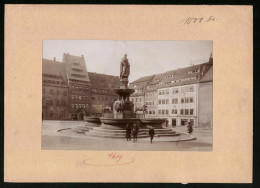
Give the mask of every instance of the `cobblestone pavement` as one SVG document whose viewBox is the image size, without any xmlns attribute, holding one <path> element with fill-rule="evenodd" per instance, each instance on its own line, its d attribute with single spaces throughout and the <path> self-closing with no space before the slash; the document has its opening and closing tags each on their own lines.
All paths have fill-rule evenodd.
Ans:
<svg viewBox="0 0 260 188">
<path fill-rule="evenodd" d="M 110 150 L 150 151 L 212 151 L 212 129 L 206 128 L 194 128 L 194 132 L 192 134 L 196 139 L 188 141 L 171 141 L 172 138 L 168 137 L 154 137 L 153 144 L 151 144 L 149 138 L 140 139 L 135 143 L 132 141 L 127 141 L 124 139 L 98 138 L 98 137 L 87 136 L 83 134 L 73 133 L 75 134 L 70 136 L 59 133 L 57 130 L 62 129 L 72 128 L 76 126 L 85 124 L 81 122 L 77 122 L 69 123 L 71 122 L 51 121 L 43 121 L 42 132 L 42 149 L 45 150 L 107 150 L 112 151 Z M 187 127 L 177 127 L 173 129 L 180 133 L 186 133 Z M 181 134 L 182 139 L 183 138 L 188 135 Z"/>
</svg>

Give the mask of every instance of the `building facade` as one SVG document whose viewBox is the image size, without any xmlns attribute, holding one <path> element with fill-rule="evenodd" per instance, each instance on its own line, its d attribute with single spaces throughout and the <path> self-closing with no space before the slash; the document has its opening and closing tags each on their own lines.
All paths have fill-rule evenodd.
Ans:
<svg viewBox="0 0 260 188">
<path fill-rule="evenodd" d="M 89 76 L 91 81 L 92 86 L 91 91 L 91 114 L 95 116 L 101 116 L 104 108 L 108 108 L 112 109 L 114 103 L 117 99 L 117 95 L 114 91 L 115 88 L 119 88 L 120 83 L 119 82 L 119 77 L 117 76 L 108 75 L 96 73 L 89 72 Z"/>
<path fill-rule="evenodd" d="M 145 93 L 147 89 L 147 86 L 149 82 L 153 77 L 154 75 L 151 76 L 143 77 L 129 84 L 129 88 L 133 89 L 135 90 L 135 94 L 134 92 L 130 97 L 130 100 L 133 102 L 134 106 L 134 111 L 135 111 L 142 108 L 145 104 Z"/>
<path fill-rule="evenodd" d="M 85 61 L 84 56 L 74 56 L 69 54 L 64 53 L 63 56 L 63 62 L 65 65 L 69 88 L 69 112 L 73 120 L 74 119 L 83 119 L 83 115 L 86 114 L 86 115 L 91 113 L 91 108 L 90 110 L 91 102 L 91 98 L 90 100 L 91 92 L 91 83 L 88 74 Z"/>
<path fill-rule="evenodd" d="M 212 127 L 212 100 L 213 102 L 212 93 L 212 74 L 213 60 L 211 56 L 208 62 L 188 67 L 170 71 L 160 74 L 141 78 L 129 84 L 137 91 L 131 98 L 138 107 L 147 104 L 147 111 L 146 118 L 163 118 L 167 119 L 167 125 L 171 127 L 178 126 L 184 126 L 188 121 L 195 127 L 208 125 Z M 140 102 L 144 100 L 144 104 Z M 138 98 L 142 97 L 142 99 Z"/>
<path fill-rule="evenodd" d="M 69 117 L 68 104 L 69 106 L 68 99 L 68 85 L 66 77 L 66 72 L 65 68 L 64 63 L 56 61 L 55 59 L 51 60 L 43 59 L 42 68 L 42 113 L 43 119 L 47 119 L 51 120 L 56 119 L 66 119 Z"/>
<path fill-rule="evenodd" d="M 94 73 L 89 73 L 87 70 L 84 56 L 74 56 L 64 52 L 62 63 L 55 60 L 42 59 L 42 99 L 43 119 L 51 119 L 55 120 L 62 119 L 83 119 L 83 115 L 91 116 L 93 115 L 100 116 L 104 107 L 111 107 L 118 96 L 112 91 L 117 87 L 119 87 L 119 77 L 109 75 Z"/>
</svg>

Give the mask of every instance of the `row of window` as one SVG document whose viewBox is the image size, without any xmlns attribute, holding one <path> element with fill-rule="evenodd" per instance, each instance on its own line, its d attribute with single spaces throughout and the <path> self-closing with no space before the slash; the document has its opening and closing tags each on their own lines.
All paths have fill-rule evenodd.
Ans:
<svg viewBox="0 0 260 188">
<path fill-rule="evenodd" d="M 172 94 L 175 94 L 181 92 L 181 93 L 188 92 L 194 92 L 194 86 L 186 86 L 188 87 L 184 87 L 180 88 L 180 90 L 179 92 L 179 88 L 176 88 L 172 89 Z M 159 95 L 168 95 L 170 93 L 169 89 L 164 89 L 166 90 L 159 90 Z"/>
<path fill-rule="evenodd" d="M 72 86 L 70 87 L 72 91 L 80 91 L 87 92 L 90 90 L 88 88 L 75 86 Z"/>
<path fill-rule="evenodd" d="M 192 80 L 196 80 L 198 78 L 194 77 L 189 77 L 191 78 L 186 78 L 175 80 L 168 81 L 164 82 L 160 82 L 159 85 L 169 84 L 183 82 Z"/>
<path fill-rule="evenodd" d="M 44 100 L 43 103 L 44 106 L 66 106 L 67 104 L 65 100 L 54 100 L 56 101 L 52 100 Z"/>
<path fill-rule="evenodd" d="M 88 108 L 88 104 L 71 104 L 71 108 L 77 108 L 75 109 L 82 108 L 87 109 Z"/>
<path fill-rule="evenodd" d="M 57 84 L 65 84 L 65 82 L 64 81 L 60 81 L 48 80 L 43 80 L 44 83 L 48 83 Z"/>
<path fill-rule="evenodd" d="M 156 96 L 157 92 L 148 92 L 147 94 L 146 92 L 146 97 L 152 97 Z"/>
<path fill-rule="evenodd" d="M 138 102 L 138 98 L 132 98 L 133 103 L 134 102 Z M 142 102 L 142 98 L 139 98 L 139 102 Z"/>
<path fill-rule="evenodd" d="M 92 96 L 92 100 L 105 101 L 109 101 L 109 98 L 108 97 L 104 97 Z M 116 100 L 116 98 L 112 98 L 110 99 L 112 102 Z"/>
<path fill-rule="evenodd" d="M 81 100 L 88 100 L 88 96 L 84 95 L 86 96 L 76 95 L 71 95 L 71 99 L 74 100 L 74 99 Z"/>
<path fill-rule="evenodd" d="M 155 105 L 156 104 L 155 101 L 146 101 L 146 105 Z"/>
<path fill-rule="evenodd" d="M 56 92 L 54 89 L 50 89 L 49 92 L 49 94 L 53 95 L 57 94 L 55 95 L 61 95 L 62 93 L 63 96 L 67 96 L 67 91 L 61 91 L 57 89 Z M 42 90 L 42 94 L 45 94 L 47 89 L 43 88 Z"/>
<path fill-rule="evenodd" d="M 194 109 L 180 109 L 180 115 L 194 115 Z M 159 114 L 165 115 L 163 114 L 167 115 L 169 114 L 169 110 L 167 109 L 161 109 L 163 110 L 158 110 L 158 114 L 161 115 Z M 176 109 L 172 109 L 171 112 L 171 114 L 178 114 L 178 110 Z"/>
<path fill-rule="evenodd" d="M 99 92 L 97 93 L 102 93 L 106 94 L 110 92 L 110 90 L 100 89 L 98 89 L 92 88 L 92 92 L 96 93 Z"/>
<path fill-rule="evenodd" d="M 148 111 L 148 114 L 152 114 L 155 115 L 155 111 Z"/>
<path fill-rule="evenodd" d="M 79 80 L 73 79 L 69 79 L 69 81 L 80 83 L 90 83 L 87 81 Z"/>
<path fill-rule="evenodd" d="M 193 102 L 193 97 L 187 97 L 185 98 L 181 98 L 181 103 L 193 103 L 194 101 Z M 169 104 L 169 99 L 159 99 L 158 103 L 161 104 Z M 172 104 L 178 104 L 178 99 L 177 98 L 173 98 L 172 100 Z"/>
</svg>

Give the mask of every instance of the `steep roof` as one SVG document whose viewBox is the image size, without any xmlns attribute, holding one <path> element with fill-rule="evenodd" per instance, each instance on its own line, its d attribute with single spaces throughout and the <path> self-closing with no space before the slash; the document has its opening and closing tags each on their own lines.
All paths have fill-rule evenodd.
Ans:
<svg viewBox="0 0 260 188">
<path fill-rule="evenodd" d="M 58 80 L 62 79 L 65 83 L 67 83 L 67 79 L 65 65 L 63 62 L 60 62 L 55 60 L 51 60 L 45 59 L 43 57 L 42 62 L 42 74 L 45 75 L 49 75 L 56 76 L 51 78 L 44 77 L 44 79 Z"/>
<path fill-rule="evenodd" d="M 142 77 L 130 83 L 133 84 L 143 82 L 150 81 L 153 77 L 155 75 L 152 75 L 148 76 Z"/>
<path fill-rule="evenodd" d="M 89 72 L 89 77 L 93 88 L 102 88 L 107 89 L 119 87 L 120 83 L 119 78 L 119 76 L 108 75 L 102 74 L 97 73 Z"/>
<path fill-rule="evenodd" d="M 67 73 L 69 79 L 79 80 L 81 81 L 90 82 L 89 76 L 88 73 L 85 62 L 84 56 L 76 56 L 64 53 L 63 56 L 63 61 L 65 64 L 66 69 Z"/>
<path fill-rule="evenodd" d="M 201 79 L 200 82 L 209 82 L 213 80 L 213 66 L 211 66 Z"/>
</svg>

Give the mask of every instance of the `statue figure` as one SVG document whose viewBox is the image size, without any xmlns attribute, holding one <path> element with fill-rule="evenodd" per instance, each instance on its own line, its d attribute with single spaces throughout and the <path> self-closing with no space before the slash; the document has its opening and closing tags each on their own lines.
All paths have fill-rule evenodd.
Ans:
<svg viewBox="0 0 260 188">
<path fill-rule="evenodd" d="M 120 78 L 128 78 L 128 77 L 130 73 L 130 66 L 127 58 L 127 54 L 126 53 L 122 59 L 120 67 Z"/>
</svg>

